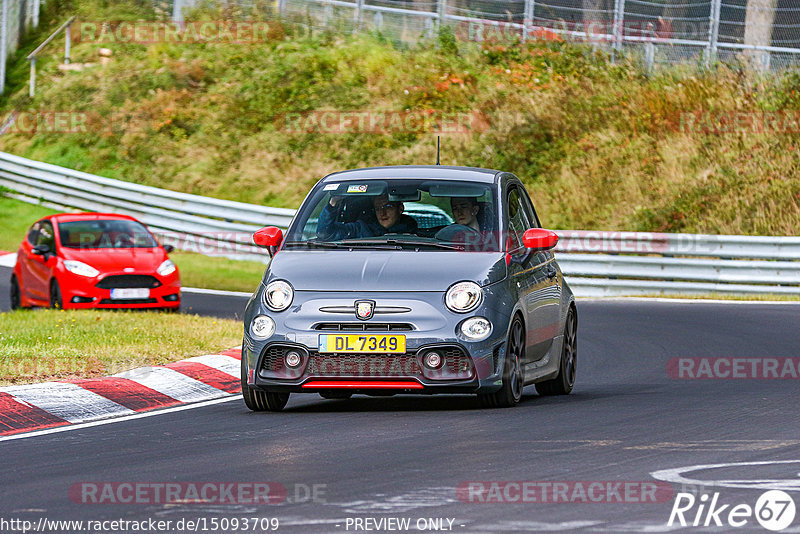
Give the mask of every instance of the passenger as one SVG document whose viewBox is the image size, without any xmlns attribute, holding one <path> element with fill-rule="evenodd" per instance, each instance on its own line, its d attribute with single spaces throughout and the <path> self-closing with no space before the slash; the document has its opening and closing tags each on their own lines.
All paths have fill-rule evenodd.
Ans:
<svg viewBox="0 0 800 534">
<path fill-rule="evenodd" d="M 453 215 L 456 224 L 467 226 L 477 231 L 481 231 L 477 216 L 480 210 L 480 206 L 476 198 L 472 197 L 451 197 L 451 208 Z"/>
<path fill-rule="evenodd" d="M 337 206 L 341 200 L 341 196 L 333 196 L 320 214 L 318 221 L 317 234 L 319 238 L 327 240 L 339 240 L 351 238 L 373 237 L 384 235 L 388 233 L 415 233 L 417 229 L 417 222 L 408 215 L 403 214 L 404 206 L 402 202 L 390 202 L 387 195 L 381 195 L 374 198 L 373 207 L 377 221 L 365 221 L 361 219 L 349 223 L 336 222 Z"/>
</svg>

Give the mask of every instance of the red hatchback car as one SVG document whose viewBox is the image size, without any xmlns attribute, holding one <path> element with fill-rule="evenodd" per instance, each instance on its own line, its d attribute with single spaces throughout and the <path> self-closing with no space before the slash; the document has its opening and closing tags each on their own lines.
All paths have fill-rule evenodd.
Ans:
<svg viewBox="0 0 800 534">
<path fill-rule="evenodd" d="M 178 269 L 166 254 L 174 249 L 170 246 L 162 247 L 144 225 L 132 217 L 112 214 L 85 213 L 81 214 L 58 214 L 44 218 L 33 224 L 19 249 L 11 280 L 11 307 L 47 306 L 62 308 L 160 308 L 176 310 L 180 307 L 180 279 Z"/>
</svg>

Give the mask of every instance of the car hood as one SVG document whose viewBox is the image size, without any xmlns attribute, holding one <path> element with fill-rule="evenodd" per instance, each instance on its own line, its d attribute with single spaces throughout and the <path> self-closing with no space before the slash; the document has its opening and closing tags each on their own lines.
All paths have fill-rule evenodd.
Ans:
<svg viewBox="0 0 800 534">
<path fill-rule="evenodd" d="M 297 290 L 336 291 L 444 291 L 455 282 L 469 280 L 484 286 L 502 279 L 506 276 L 506 265 L 504 255 L 499 253 L 432 251 L 415 251 L 340 250 L 328 251 L 288 250 L 277 253 L 269 266 L 270 279 L 286 279 Z"/>
<path fill-rule="evenodd" d="M 132 268 L 137 272 L 154 272 L 167 257 L 162 248 L 129 248 L 83 249 L 79 250 L 62 247 L 61 252 L 65 260 L 75 260 L 83 262 L 103 272 L 121 272 L 128 268 Z"/>
</svg>

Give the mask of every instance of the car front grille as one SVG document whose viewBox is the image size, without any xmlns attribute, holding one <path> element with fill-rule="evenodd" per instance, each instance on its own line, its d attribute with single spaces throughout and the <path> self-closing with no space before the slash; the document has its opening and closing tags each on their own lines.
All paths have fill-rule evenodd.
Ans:
<svg viewBox="0 0 800 534">
<path fill-rule="evenodd" d="M 458 347 L 438 347 L 423 349 L 423 353 L 434 349 L 444 357 L 444 365 L 438 369 L 423 369 L 417 354 L 362 354 L 320 353 L 316 351 L 308 352 L 295 346 L 279 345 L 271 345 L 262 352 L 260 371 L 265 377 L 286 379 L 304 377 L 328 378 L 347 377 L 404 377 L 438 379 L 442 380 L 469 379 L 474 376 L 474 368 L 471 358 Z M 288 368 L 285 363 L 285 354 L 291 350 L 296 350 L 304 357 L 304 364 L 296 368 Z"/>
<path fill-rule="evenodd" d="M 421 369 L 416 356 L 403 354 L 399 355 L 351 354 L 344 355 L 338 354 L 321 354 L 315 353 L 311 355 L 307 369 L 307 375 L 317 377 L 412 377 L 421 376 Z"/>
<path fill-rule="evenodd" d="M 378 331 L 382 332 L 387 331 L 413 331 L 413 326 L 408 323 L 383 323 L 361 322 L 353 322 L 341 323 L 328 322 L 324 323 L 319 323 L 314 326 L 314 330 L 325 331 L 350 331 L 354 332 L 369 331 Z"/>
<path fill-rule="evenodd" d="M 96 287 L 103 289 L 126 288 L 156 288 L 161 286 L 161 282 L 153 276 L 145 275 L 114 275 L 106 277 L 96 284 Z"/>
</svg>

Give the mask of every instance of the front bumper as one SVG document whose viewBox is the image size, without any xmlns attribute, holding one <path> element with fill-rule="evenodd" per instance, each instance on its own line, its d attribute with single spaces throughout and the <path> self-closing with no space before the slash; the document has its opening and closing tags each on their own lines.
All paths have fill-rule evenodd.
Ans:
<svg viewBox="0 0 800 534">
<path fill-rule="evenodd" d="M 63 308 L 68 309 L 138 309 L 157 308 L 176 309 L 180 307 L 181 296 L 180 292 L 181 284 L 177 271 L 167 276 L 161 276 L 155 273 L 103 273 L 97 277 L 87 278 L 65 271 L 58 274 L 57 279 L 62 292 Z M 130 299 L 112 299 L 111 295 L 112 289 L 120 288 L 124 289 L 136 286 L 146 287 L 149 291 L 146 298 Z M 119 283 L 110 282 L 116 277 L 134 277 L 132 276 L 147 277 L 157 281 L 152 284 L 123 282 Z"/>
<path fill-rule="evenodd" d="M 455 314 L 444 308 L 444 293 L 362 293 L 354 294 L 307 292 L 295 292 L 295 299 L 289 309 L 279 313 L 269 312 L 261 302 L 259 289 L 246 309 L 243 354 L 248 384 L 259 389 L 276 392 L 315 392 L 344 389 L 353 393 L 415 393 L 466 393 L 489 392 L 500 388 L 508 318 L 500 311 L 483 306 L 468 314 Z M 320 335 L 341 334 L 389 334 L 405 336 L 406 350 L 400 354 L 352 354 L 319 352 Z M 321 310 L 343 309 L 361 299 L 371 299 L 382 309 L 402 309 L 406 312 L 381 315 L 377 313 L 368 321 L 359 321 L 352 315 L 329 313 Z M 462 321 L 475 316 L 484 316 L 492 322 L 493 330 L 488 338 L 479 342 L 467 341 L 459 332 Z M 268 315 L 275 321 L 276 331 L 270 338 L 263 340 L 256 339 L 248 329 L 253 318 L 258 315 Z M 426 353 L 435 350 L 440 352 L 444 362 L 438 370 L 426 367 L 423 359 Z M 301 363 L 295 368 L 288 368 L 283 358 L 292 349 L 301 355 Z"/>
</svg>

